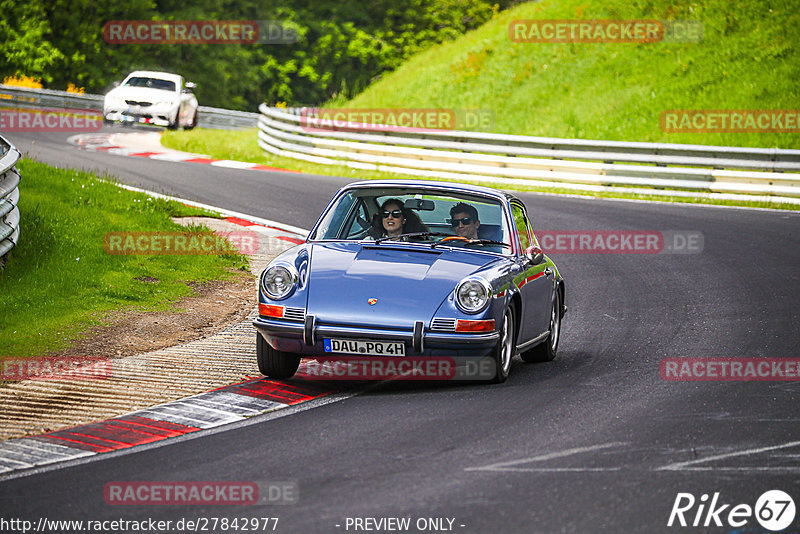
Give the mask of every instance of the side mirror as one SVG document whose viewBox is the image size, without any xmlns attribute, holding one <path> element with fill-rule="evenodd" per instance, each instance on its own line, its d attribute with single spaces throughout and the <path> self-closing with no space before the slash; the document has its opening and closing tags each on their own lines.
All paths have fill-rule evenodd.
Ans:
<svg viewBox="0 0 800 534">
<path fill-rule="evenodd" d="M 530 246 L 524 250 L 524 255 L 529 262 L 533 265 L 538 265 L 544 260 L 544 256 L 543 252 L 539 247 L 535 246 Z"/>
<path fill-rule="evenodd" d="M 192 82 L 186 82 L 184 90 L 184 92 L 191 92 L 196 88 L 196 84 Z"/>
<path fill-rule="evenodd" d="M 113 83 L 113 87 L 115 87 L 115 88 L 119 86 L 121 82 L 117 81 L 114 81 Z"/>
</svg>

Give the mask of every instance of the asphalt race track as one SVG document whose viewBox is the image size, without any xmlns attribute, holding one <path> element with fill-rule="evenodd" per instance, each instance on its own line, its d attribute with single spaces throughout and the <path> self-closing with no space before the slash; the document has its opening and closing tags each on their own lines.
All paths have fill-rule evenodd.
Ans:
<svg viewBox="0 0 800 534">
<path fill-rule="evenodd" d="M 312 224 L 340 185 L 353 181 L 322 176 L 304 176 L 301 181 L 294 173 L 255 172 L 231 169 L 218 169 L 224 172 L 216 172 L 212 169 L 204 169 L 202 165 L 177 165 L 173 162 L 132 158 L 82 150 L 67 144 L 67 140 L 74 133 L 15 133 L 6 136 L 24 155 L 56 167 L 96 171 L 102 174 L 106 172 L 116 177 L 123 183 L 261 217 L 281 215 L 272 218 L 284 223 L 307 228 Z M 143 127 L 134 129 L 127 127 L 104 127 L 103 131 L 124 133 L 159 130 Z"/>
<path fill-rule="evenodd" d="M 0 505 L 5 517 L 86 520 L 236 518 L 280 518 L 274 532 L 294 533 L 391 531 L 390 526 L 355 519 L 410 518 L 410 532 L 540 532 L 545 533 L 766 532 L 752 516 L 740 530 L 727 523 L 729 510 L 742 503 L 752 508 L 766 490 L 783 490 L 800 506 L 800 381 L 666 381 L 659 374 L 662 359 L 681 357 L 799 357 L 800 285 L 800 217 L 799 213 L 612 201 L 520 194 L 538 230 L 676 230 L 702 233 L 704 249 L 696 254 L 551 254 L 566 280 L 568 310 L 557 360 L 544 364 L 526 364 L 515 358 L 509 380 L 503 385 L 383 384 L 355 397 L 274 418 L 265 416 L 154 446 L 107 454 L 69 467 L 42 471 L 0 482 Z M 307 228 L 345 179 L 228 169 L 80 151 L 65 142 L 67 135 L 9 134 L 9 139 L 26 155 L 56 166 L 105 170 L 129 184 Z M 118 481 L 292 481 L 299 492 L 296 503 L 240 506 L 118 506 L 105 504 L 104 485 Z M 690 525 L 704 501 L 698 527 L 667 526 L 678 493 L 691 493 L 697 502 L 684 516 Z M 705 515 L 713 498 L 727 509 L 716 517 Z M 785 532 L 800 532 L 798 517 Z"/>
</svg>

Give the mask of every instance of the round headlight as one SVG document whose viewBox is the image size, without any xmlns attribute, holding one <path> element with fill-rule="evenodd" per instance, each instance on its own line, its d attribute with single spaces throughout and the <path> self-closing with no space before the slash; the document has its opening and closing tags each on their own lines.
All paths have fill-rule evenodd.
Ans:
<svg viewBox="0 0 800 534">
<path fill-rule="evenodd" d="M 457 287 L 455 293 L 457 306 L 463 311 L 472 314 L 480 312 L 488 305 L 491 295 L 491 288 L 488 282 L 481 278 L 470 278 L 460 282 Z"/>
<path fill-rule="evenodd" d="M 267 269 L 262 276 L 262 286 L 267 294 L 271 299 L 278 300 L 285 298 L 290 295 L 294 289 L 297 282 L 298 276 L 295 270 L 286 265 L 275 265 Z"/>
</svg>

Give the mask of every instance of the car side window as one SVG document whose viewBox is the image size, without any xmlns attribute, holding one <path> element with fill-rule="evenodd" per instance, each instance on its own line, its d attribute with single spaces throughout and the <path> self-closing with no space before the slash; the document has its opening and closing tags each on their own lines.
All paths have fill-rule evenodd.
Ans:
<svg viewBox="0 0 800 534">
<path fill-rule="evenodd" d="M 512 203 L 512 213 L 517 232 L 518 233 L 522 250 L 524 250 L 531 246 L 532 238 L 531 239 L 530 226 L 527 217 L 523 209 L 518 205 Z"/>
</svg>

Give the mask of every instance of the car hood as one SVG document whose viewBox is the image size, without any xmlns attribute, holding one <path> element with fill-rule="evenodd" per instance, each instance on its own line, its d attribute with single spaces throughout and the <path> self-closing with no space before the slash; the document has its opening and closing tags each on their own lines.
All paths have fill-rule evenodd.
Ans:
<svg viewBox="0 0 800 534">
<path fill-rule="evenodd" d="M 131 87 L 125 86 L 116 88 L 109 92 L 107 96 L 127 100 L 145 101 L 154 103 L 159 102 L 175 102 L 178 98 L 174 92 L 144 87 Z"/>
<path fill-rule="evenodd" d="M 315 316 L 318 324 L 369 325 L 392 328 L 411 328 L 415 321 L 421 320 L 428 324 L 436 311 L 461 279 L 494 260 L 491 256 L 465 251 L 409 245 L 349 243 L 332 243 L 312 245 L 308 290 L 307 313 Z"/>
</svg>

